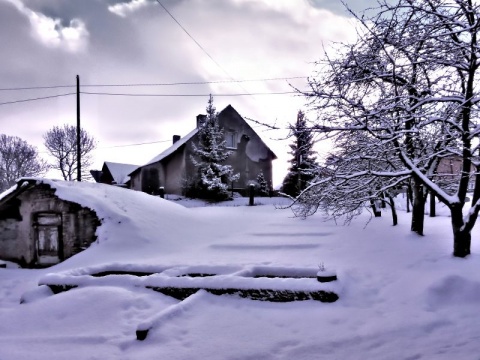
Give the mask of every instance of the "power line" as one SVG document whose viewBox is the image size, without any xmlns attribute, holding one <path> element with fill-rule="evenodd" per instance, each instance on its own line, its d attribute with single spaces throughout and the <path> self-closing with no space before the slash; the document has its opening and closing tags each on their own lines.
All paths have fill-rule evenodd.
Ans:
<svg viewBox="0 0 480 360">
<path fill-rule="evenodd" d="M 158 140 L 160 141 L 147 142 L 130 144 L 118 145 L 102 147 L 98 147 L 94 149 L 96 150 L 99 149 L 106 149 L 117 148 L 130 147 L 137 146 L 154 144 L 161 143 L 171 142 L 173 140 Z M 38 151 L 38 153 L 47 154 L 51 154 L 47 151 Z"/>
<path fill-rule="evenodd" d="M 0 88 L 0 91 L 9 91 L 28 90 L 47 89 L 67 88 L 73 88 L 76 86 L 74 85 L 54 85 L 52 86 L 36 86 L 24 87 L 4 88 Z"/>
<path fill-rule="evenodd" d="M 211 94 L 153 94 L 131 93 L 119 93 L 97 92 L 86 92 L 80 91 L 81 94 L 89 95 L 110 96 L 140 97 L 207 97 Z M 285 95 L 298 94 L 298 91 L 286 91 L 284 92 L 268 92 L 246 93 L 236 93 L 212 94 L 212 96 L 219 97 L 236 97 L 240 96 L 263 95 Z M 66 94 L 61 94 L 41 97 L 15 100 L 1 103 L 0 102 L 0 106 L 5 105 L 48 99 L 62 97 L 71 95 L 75 95 L 77 93 L 64 93 Z"/>
<path fill-rule="evenodd" d="M 96 92 L 83 92 L 82 90 L 81 94 L 94 95 L 118 96 L 141 97 L 207 97 L 211 95 L 209 94 L 146 94 L 124 93 L 118 93 Z M 298 91 L 286 91 L 284 92 L 269 92 L 247 93 L 241 93 L 219 94 L 211 94 L 214 97 L 229 97 L 240 96 L 263 95 L 277 95 L 298 94 Z"/>
<path fill-rule="evenodd" d="M 220 69 L 232 80 L 235 82 L 235 79 L 217 62 L 205 49 L 179 22 L 168 10 L 161 2 L 160 0 L 156 0 L 157 2 L 167 13 L 178 25 L 195 43 L 217 66 Z M 240 84 L 242 83 L 238 83 L 238 86 L 242 89 L 247 92 L 247 90 Z M 253 95 L 255 94 L 251 94 L 249 95 Z"/>
<path fill-rule="evenodd" d="M 309 77 L 307 76 L 292 76 L 290 77 L 275 77 L 271 78 L 249 79 L 244 79 L 218 80 L 208 81 L 186 82 L 177 82 L 155 83 L 135 83 L 113 84 L 82 84 L 82 88 L 87 87 L 123 87 L 162 86 L 194 85 L 218 84 L 223 83 L 232 83 L 255 82 L 278 81 L 283 80 L 306 79 Z M 20 87 L 4 88 L 0 88 L 0 91 L 7 91 L 30 90 L 50 89 L 63 88 L 74 88 L 76 85 L 55 85 L 51 86 L 40 86 Z"/>
<path fill-rule="evenodd" d="M 234 80 L 232 76 L 213 58 L 197 40 L 183 27 L 180 23 L 168 10 L 161 2 L 160 0 L 156 0 L 157 2 L 165 11 L 177 24 L 195 43 L 218 67 L 230 78 Z"/>
<path fill-rule="evenodd" d="M 136 146 L 153 144 L 160 143 L 170 142 L 172 140 L 161 140 L 157 141 L 149 142 L 137 143 L 131 144 L 119 145 L 104 147 L 100 147 L 97 149 L 103 149 L 116 148 L 127 147 Z"/>
<path fill-rule="evenodd" d="M 255 82 L 277 81 L 282 80 L 305 79 L 309 78 L 306 76 L 294 76 L 290 77 L 278 77 L 270 78 L 248 79 L 243 79 L 219 80 L 207 81 L 185 82 L 180 82 L 158 83 L 142 83 L 120 84 L 92 84 L 82 85 L 82 87 L 117 87 L 156 86 L 166 86 L 189 85 L 198 85 L 215 84 L 232 83 Z"/>
<path fill-rule="evenodd" d="M 0 103 L 0 107 L 2 105 L 4 105 L 19 103 L 33 101 L 60 97 L 72 95 L 74 95 L 77 93 L 68 93 L 64 94 L 54 95 L 41 97 L 33 98 L 23 99 L 11 101 Z"/>
</svg>

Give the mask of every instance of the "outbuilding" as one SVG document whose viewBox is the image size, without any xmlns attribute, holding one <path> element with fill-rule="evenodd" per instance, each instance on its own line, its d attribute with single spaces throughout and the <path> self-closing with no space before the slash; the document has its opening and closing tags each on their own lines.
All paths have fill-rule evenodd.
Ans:
<svg viewBox="0 0 480 360">
<path fill-rule="evenodd" d="M 59 198 L 56 194 L 56 189 L 47 182 L 37 179 L 24 178 L 19 180 L 16 185 L 0 195 L 0 259 L 16 262 L 23 266 L 30 267 L 46 267 L 60 262 L 83 250 L 96 240 L 96 229 L 100 225 L 100 221 L 95 211 L 77 203 Z"/>
</svg>

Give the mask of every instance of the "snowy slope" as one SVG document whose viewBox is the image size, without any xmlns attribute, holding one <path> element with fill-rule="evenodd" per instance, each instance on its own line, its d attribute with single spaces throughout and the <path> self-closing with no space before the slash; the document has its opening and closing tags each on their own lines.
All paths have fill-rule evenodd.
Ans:
<svg viewBox="0 0 480 360">
<path fill-rule="evenodd" d="M 197 207 L 189 209 L 138 193 L 112 187 L 93 189 L 87 184 L 73 196 L 67 184 L 56 185 L 59 195 L 73 197 L 97 208 L 105 222 L 99 230 L 99 242 L 74 258 L 52 268 L 39 270 L 0 269 L 0 359 L 231 359 L 478 359 L 480 352 L 480 258 L 479 229 L 474 230 L 472 255 L 465 259 L 453 259 L 449 217 L 426 218 L 425 237 L 419 237 L 409 232 L 409 216 L 401 210 L 399 214 L 400 225 L 394 228 L 387 213 L 365 226 L 369 219 L 366 213 L 346 227 L 323 221 L 319 214 L 305 220 L 294 218 L 289 210 L 277 210 L 272 206 Z M 220 283 L 232 280 L 233 274 L 249 276 L 267 270 L 306 273 L 314 271 L 320 263 L 337 270 L 339 281 L 335 286 L 341 298 L 332 304 L 309 301 L 286 303 L 261 302 L 229 296 L 216 296 L 201 292 L 182 302 L 144 288 L 141 281 L 168 281 L 163 278 L 147 280 L 121 275 L 90 281 L 85 275 L 94 270 L 144 268 L 164 270 L 171 276 L 185 272 L 214 270 L 224 276 L 216 280 L 200 280 Z M 80 288 L 52 296 L 45 288 L 36 286 L 38 281 L 56 278 L 79 280 Z M 136 340 L 135 330 L 143 324 L 153 325 L 145 342 Z M 27 303 L 18 304 L 22 294 Z M 102 201 L 102 196 L 116 200 Z M 90 191 L 96 195 L 87 200 Z M 158 217 L 167 221 L 158 223 Z"/>
</svg>

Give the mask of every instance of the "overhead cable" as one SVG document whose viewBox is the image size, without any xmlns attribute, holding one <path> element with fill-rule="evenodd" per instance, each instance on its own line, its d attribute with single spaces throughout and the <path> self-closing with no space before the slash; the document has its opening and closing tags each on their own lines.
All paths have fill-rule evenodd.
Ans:
<svg viewBox="0 0 480 360">
<path fill-rule="evenodd" d="M 218 94 L 151 94 L 129 93 L 118 93 L 96 92 L 87 92 L 81 91 L 81 94 L 94 95 L 119 96 L 142 97 L 207 97 L 211 95 L 214 97 L 230 97 L 239 96 L 262 95 L 277 95 L 298 94 L 298 91 L 273 92 L 242 93 Z"/>
<path fill-rule="evenodd" d="M 0 103 L 0 106 L 5 105 L 18 103 L 34 101 L 46 99 L 62 97 L 71 95 L 75 95 L 77 93 L 67 93 L 65 94 L 61 94 L 48 96 L 33 98 L 24 99 L 16 100 L 5 102 Z"/>
<path fill-rule="evenodd" d="M 293 76 L 291 77 L 277 77 L 271 78 L 249 79 L 240 79 L 204 81 L 188 82 L 176 82 L 154 83 L 134 83 L 112 84 L 82 84 L 81 87 L 122 87 L 163 86 L 193 85 L 219 84 L 226 83 L 258 82 L 275 81 L 286 80 L 301 79 L 305 79 L 309 77 L 305 76 Z M 77 85 L 54 85 L 52 86 L 40 86 L 20 87 L 4 88 L 0 88 L 0 91 L 36 90 L 48 89 L 65 88 L 75 88 Z"/>
</svg>

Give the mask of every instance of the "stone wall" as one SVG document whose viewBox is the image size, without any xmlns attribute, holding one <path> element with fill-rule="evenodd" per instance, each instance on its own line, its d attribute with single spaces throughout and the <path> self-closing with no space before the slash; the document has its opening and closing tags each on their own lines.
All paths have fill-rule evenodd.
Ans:
<svg viewBox="0 0 480 360">
<path fill-rule="evenodd" d="M 100 223 L 96 213 L 75 203 L 62 200 L 54 195 L 54 191 L 48 185 L 40 184 L 18 195 L 16 199 L 20 200 L 19 207 L 21 219 L 5 218 L 0 218 L 0 258 L 17 262 L 25 266 L 38 266 L 35 234 L 36 218 L 39 213 L 57 214 L 61 216 L 61 224 L 59 228 L 59 236 L 61 244 L 59 256 L 61 260 L 68 258 L 89 246 L 96 238 L 95 232 Z"/>
</svg>

